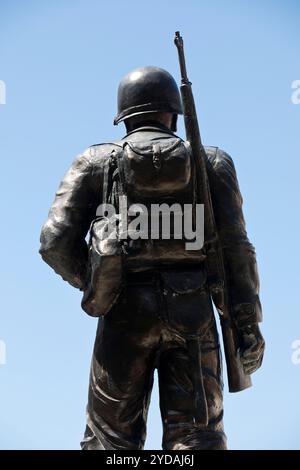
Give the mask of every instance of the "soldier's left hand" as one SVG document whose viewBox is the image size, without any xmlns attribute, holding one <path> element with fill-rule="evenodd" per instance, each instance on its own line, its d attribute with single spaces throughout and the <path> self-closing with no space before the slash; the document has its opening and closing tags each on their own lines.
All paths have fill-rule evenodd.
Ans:
<svg viewBox="0 0 300 470">
<path fill-rule="evenodd" d="M 265 346 L 264 340 L 259 328 L 258 324 L 254 324 L 245 327 L 241 329 L 241 337 L 242 341 L 241 352 L 241 361 L 243 365 L 245 373 L 251 374 L 257 370 L 261 366 L 263 358 Z"/>
</svg>

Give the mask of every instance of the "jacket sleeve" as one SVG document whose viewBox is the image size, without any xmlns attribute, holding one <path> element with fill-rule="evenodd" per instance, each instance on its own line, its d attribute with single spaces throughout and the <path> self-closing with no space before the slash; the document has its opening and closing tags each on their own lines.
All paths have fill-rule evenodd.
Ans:
<svg viewBox="0 0 300 470">
<path fill-rule="evenodd" d="M 40 249 L 40 253 L 44 261 L 50 265 L 53 269 L 74 287 L 82 289 L 85 281 L 88 250 L 85 238 L 92 220 L 96 212 L 97 202 L 97 195 L 94 187 L 93 178 L 93 167 L 91 159 L 91 150 L 89 149 L 77 157 L 68 171 L 60 185 L 53 204 L 48 215 L 48 219 L 42 228 L 40 239 L 41 244 Z"/>
<path fill-rule="evenodd" d="M 229 155 L 220 149 L 215 149 L 207 152 L 208 158 L 208 173 L 211 190 L 211 194 L 216 223 L 223 251 L 229 302 L 231 313 L 238 327 L 241 327 L 262 321 L 261 305 L 259 298 L 259 278 L 258 274 L 255 249 L 248 239 L 242 207 L 243 202 L 233 161 Z"/>
</svg>

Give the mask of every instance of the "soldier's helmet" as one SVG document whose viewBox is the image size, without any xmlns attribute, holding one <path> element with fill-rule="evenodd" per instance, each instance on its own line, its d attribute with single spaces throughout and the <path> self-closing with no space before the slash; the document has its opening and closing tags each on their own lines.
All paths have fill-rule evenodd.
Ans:
<svg viewBox="0 0 300 470">
<path fill-rule="evenodd" d="M 120 82 L 118 90 L 118 111 L 114 121 L 115 125 L 127 118 L 141 114 L 156 112 L 168 112 L 176 115 L 182 113 L 182 108 L 180 94 L 175 80 L 167 71 L 158 67 L 150 66 L 146 66 L 134 70 L 127 74 Z"/>
</svg>

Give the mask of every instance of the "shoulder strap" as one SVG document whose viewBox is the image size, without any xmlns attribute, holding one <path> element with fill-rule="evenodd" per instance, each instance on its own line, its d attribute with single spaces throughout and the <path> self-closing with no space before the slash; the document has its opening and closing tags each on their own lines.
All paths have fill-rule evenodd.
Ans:
<svg viewBox="0 0 300 470">
<path fill-rule="evenodd" d="M 112 171 L 114 168 L 113 162 L 115 162 L 115 160 L 118 165 L 118 160 L 119 154 L 123 152 L 121 151 L 120 153 L 120 150 L 122 150 L 121 146 L 116 143 L 111 143 L 120 149 L 119 150 L 119 152 L 116 152 L 117 149 L 112 149 L 105 162 L 103 168 L 103 180 L 102 195 L 102 199 L 103 203 L 108 203 L 109 201 L 110 194 L 112 183 Z"/>
<path fill-rule="evenodd" d="M 125 187 L 124 164 L 123 166 L 123 147 L 122 150 L 117 153 L 116 158 L 116 162 L 118 171 L 119 179 L 119 187 L 118 191 L 121 196 L 126 194 Z"/>
<path fill-rule="evenodd" d="M 108 185 L 109 173 L 110 161 L 110 157 L 108 157 L 105 162 L 103 172 L 103 180 L 102 197 L 102 201 L 104 204 L 108 202 Z"/>
<path fill-rule="evenodd" d="M 111 193 L 113 189 L 114 179 L 117 172 L 119 176 L 118 194 L 124 194 L 124 181 L 122 160 L 123 152 L 123 146 L 124 142 L 111 142 L 110 144 L 114 146 L 110 153 L 107 157 L 103 167 L 102 192 L 102 200 L 104 204 L 110 202 Z"/>
</svg>

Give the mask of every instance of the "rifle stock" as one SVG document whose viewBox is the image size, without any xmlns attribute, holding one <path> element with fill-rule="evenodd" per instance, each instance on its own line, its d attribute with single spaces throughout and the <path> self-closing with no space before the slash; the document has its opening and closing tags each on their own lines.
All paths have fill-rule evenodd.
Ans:
<svg viewBox="0 0 300 470">
<path fill-rule="evenodd" d="M 240 358 L 239 349 L 238 332 L 231 318 L 229 310 L 223 254 L 217 231 L 211 197 L 206 165 L 207 157 L 201 139 L 196 110 L 192 89 L 192 84 L 188 79 L 185 60 L 183 44 L 183 40 L 179 32 L 176 32 L 174 41 L 177 48 L 181 74 L 181 84 L 180 89 L 181 93 L 186 134 L 186 138 L 191 148 L 196 175 L 196 183 L 197 203 L 204 204 L 205 212 L 205 228 L 204 226 L 205 238 L 206 262 L 208 277 L 208 282 L 212 298 L 218 311 L 221 325 L 225 356 L 226 360 L 229 391 L 234 392 L 240 391 L 251 386 L 251 377 L 245 373 Z"/>
</svg>

